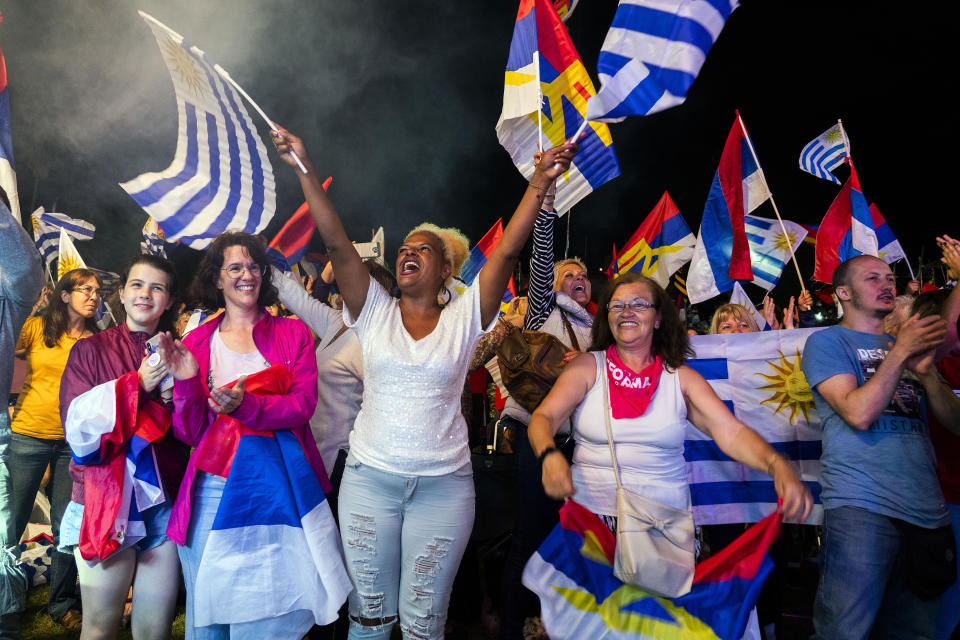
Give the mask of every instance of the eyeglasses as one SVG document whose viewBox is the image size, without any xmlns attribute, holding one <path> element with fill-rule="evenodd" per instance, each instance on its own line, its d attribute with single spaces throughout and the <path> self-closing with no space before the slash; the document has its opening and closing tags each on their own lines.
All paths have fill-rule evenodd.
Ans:
<svg viewBox="0 0 960 640">
<path fill-rule="evenodd" d="M 234 263 L 220 270 L 227 272 L 232 279 L 239 279 L 243 274 L 245 270 L 250 273 L 251 276 L 258 277 L 261 275 L 261 268 L 259 264 L 255 263 L 249 265 L 245 265 Z"/>
<path fill-rule="evenodd" d="M 77 287 L 72 290 L 74 292 L 79 292 L 83 294 L 88 298 L 99 297 L 102 295 L 102 290 L 89 285 L 85 285 L 83 286 Z"/>
<path fill-rule="evenodd" d="M 624 303 L 619 301 L 615 301 L 607 304 L 608 311 L 618 314 L 623 313 L 628 306 L 632 312 L 639 313 L 651 309 L 655 309 L 655 306 L 645 300 L 640 299 L 636 299 L 628 303 Z"/>
</svg>

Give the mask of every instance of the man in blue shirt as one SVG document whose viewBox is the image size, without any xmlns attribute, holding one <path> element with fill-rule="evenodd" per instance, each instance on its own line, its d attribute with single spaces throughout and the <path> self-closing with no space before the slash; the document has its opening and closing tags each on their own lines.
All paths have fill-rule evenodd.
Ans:
<svg viewBox="0 0 960 640">
<path fill-rule="evenodd" d="M 902 548 L 899 528 L 913 526 L 931 530 L 949 525 L 949 515 L 935 474 L 935 460 L 927 429 L 928 408 L 945 424 L 960 425 L 960 403 L 933 368 L 934 352 L 946 335 L 946 323 L 937 316 L 910 317 L 901 325 L 896 342 L 883 331 L 883 318 L 893 309 L 896 292 L 892 270 L 882 259 L 860 255 L 837 266 L 832 282 L 844 313 L 841 323 L 810 336 L 805 347 L 801 366 L 813 393 L 823 430 L 821 483 L 825 522 L 820 582 L 814 612 L 816 638 L 868 638 L 872 628 L 888 631 L 896 637 L 932 638 L 936 624 L 939 598 L 924 600 L 906 587 L 898 562 Z"/>
</svg>

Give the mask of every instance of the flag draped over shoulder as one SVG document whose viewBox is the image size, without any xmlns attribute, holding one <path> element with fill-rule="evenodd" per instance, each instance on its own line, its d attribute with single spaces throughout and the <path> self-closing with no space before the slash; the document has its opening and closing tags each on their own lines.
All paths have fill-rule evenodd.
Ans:
<svg viewBox="0 0 960 640">
<path fill-rule="evenodd" d="M 588 103 L 587 118 L 592 121 L 616 122 L 628 116 L 652 114 L 682 103 L 730 14 L 738 5 L 737 0 L 621 0 L 598 57 L 598 72 L 602 88 Z"/>
<path fill-rule="evenodd" d="M 816 256 L 814 279 L 821 282 L 830 283 L 835 269 L 840 263 L 859 255 L 879 256 L 879 246 L 878 227 L 861 188 L 852 160 L 848 159 L 850 175 L 826 213 L 817 231 Z M 888 245 L 896 240 L 877 209 L 878 220 L 883 228 L 883 236 Z"/>
<path fill-rule="evenodd" d="M 615 254 L 615 260 L 611 267 L 612 277 L 631 271 L 651 278 L 663 287 L 667 287 L 671 275 L 691 258 L 696 240 L 669 194 L 665 191 L 661 198 L 624 246 L 623 250 Z"/>
<path fill-rule="evenodd" d="M 807 235 L 807 231 L 802 225 L 783 219 L 783 229 L 778 220 L 747 215 L 744 219 L 747 238 L 750 250 L 751 267 L 753 272 L 753 283 L 769 291 L 777 284 L 785 266 Z"/>
<path fill-rule="evenodd" d="M 842 165 L 845 159 L 849 154 L 839 122 L 806 145 L 801 152 L 799 163 L 801 169 L 815 176 L 840 184 L 839 180 L 832 174 L 832 170 Z"/>
<path fill-rule="evenodd" d="M 155 36 L 173 82 L 176 93 L 179 124 L 177 148 L 171 165 L 163 171 L 143 174 L 120 185 L 163 229 L 169 241 L 182 243 L 196 249 L 205 249 L 214 237 L 231 228 L 257 234 L 266 227 L 275 212 L 274 177 L 266 149 L 242 103 L 241 95 L 218 73 L 218 68 L 203 51 L 191 45 L 181 36 L 145 13 L 140 12 Z"/>
<path fill-rule="evenodd" d="M 463 285 L 455 281 L 454 288 L 458 295 L 462 294 L 466 287 L 472 284 L 489 257 L 498 245 L 503 235 L 502 219 L 498 219 L 490 229 L 471 249 L 467 258 L 462 266 L 459 278 Z M 512 275 L 501 301 L 501 310 L 517 295 Z"/>
<path fill-rule="evenodd" d="M 805 523 L 814 525 L 823 521 L 818 478 L 820 469 L 821 435 L 819 416 L 815 410 L 812 393 L 799 366 L 806 339 L 818 328 L 772 331 L 758 333 L 693 336 L 690 341 L 696 356 L 686 363 L 703 376 L 735 416 L 760 434 L 775 450 L 792 464 L 801 480 L 810 489 L 815 501 L 814 509 Z M 772 478 L 732 460 L 713 441 L 688 422 L 684 449 L 695 522 L 699 524 L 716 524 L 756 522 L 775 510 L 777 498 Z"/>
<path fill-rule="evenodd" d="M 0 48 L 0 188 L 6 195 L 11 213 L 17 221 L 21 222 L 21 216 L 15 170 L 11 130 L 11 117 L 5 60 L 2 50 Z"/>
<path fill-rule="evenodd" d="M 557 146 L 572 137 L 583 121 L 588 98 L 595 94 L 592 82 L 551 2 L 547 0 L 521 0 L 510 48 L 505 75 L 503 107 L 496 129 L 499 140 L 525 178 L 530 179 L 534 171 L 533 157 L 539 144 L 538 119 L 542 122 L 545 147 Z M 568 171 L 557 180 L 555 208 L 561 214 L 569 210 L 574 204 L 607 181 L 619 175 L 619 168 L 608 126 L 600 123 L 589 123 L 579 144 L 580 149 Z"/>
<path fill-rule="evenodd" d="M 560 510 L 560 521 L 529 561 L 523 573 L 523 584 L 540 597 L 544 627 L 552 640 L 613 640 L 628 639 L 673 640 L 740 640 L 763 584 L 773 567 L 768 551 L 771 544 L 779 537 L 781 529 L 778 514 L 773 514 L 747 531 L 723 551 L 698 565 L 690 593 L 674 599 L 657 596 L 622 582 L 613 575 L 614 535 L 596 515 L 570 499 Z"/>
<path fill-rule="evenodd" d="M 754 276 L 751 266 L 750 248 L 745 230 L 745 217 L 771 196 L 764 184 L 759 168 L 754 160 L 744 128 L 738 112 L 728 135 L 703 213 L 700 231 L 687 277 L 687 289 L 691 303 L 698 303 L 730 290 L 734 280 L 753 280 Z"/>
</svg>

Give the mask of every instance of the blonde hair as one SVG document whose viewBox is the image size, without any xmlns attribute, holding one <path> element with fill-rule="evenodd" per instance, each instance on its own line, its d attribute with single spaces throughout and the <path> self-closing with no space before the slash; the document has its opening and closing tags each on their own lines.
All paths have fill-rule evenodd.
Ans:
<svg viewBox="0 0 960 640">
<path fill-rule="evenodd" d="M 443 228 L 428 222 L 424 222 L 412 229 L 405 237 L 405 241 L 415 233 L 427 233 L 437 238 L 442 246 L 445 262 L 451 265 L 451 276 L 445 282 L 445 286 L 449 287 L 454 277 L 459 276 L 463 264 L 469 253 L 469 240 L 459 229 L 451 227 Z"/>
<path fill-rule="evenodd" d="M 587 268 L 582 260 L 574 256 L 573 258 L 565 259 L 555 262 L 554 267 L 554 291 L 558 291 L 561 286 L 560 276 L 563 269 L 571 265 L 575 265 L 579 267 L 586 277 L 588 274 Z"/>
<path fill-rule="evenodd" d="M 728 303 L 717 308 L 712 317 L 710 325 L 709 334 L 717 334 L 720 326 L 724 320 L 731 316 L 737 320 L 745 322 L 751 327 L 751 331 L 759 331 L 759 328 L 751 313 L 742 305 L 732 303 Z"/>
</svg>

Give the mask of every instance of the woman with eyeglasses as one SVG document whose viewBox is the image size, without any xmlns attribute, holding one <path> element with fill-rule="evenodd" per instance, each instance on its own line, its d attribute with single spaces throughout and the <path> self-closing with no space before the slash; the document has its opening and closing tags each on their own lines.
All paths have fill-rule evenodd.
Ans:
<svg viewBox="0 0 960 640">
<path fill-rule="evenodd" d="M 16 356 L 26 360 L 27 373 L 23 388 L 18 397 L 11 426 L 12 436 L 7 464 L 11 476 L 14 520 L 18 537 L 24 532 L 46 469 L 50 467 L 51 526 L 55 547 L 59 542 L 60 522 L 71 496 L 72 483 L 69 475 L 70 449 L 65 439 L 57 403 L 62 375 L 71 351 L 79 339 L 96 334 L 95 314 L 100 301 L 101 281 L 95 271 L 75 268 L 60 278 L 42 315 L 30 318 L 25 322 L 16 347 Z M 68 628 L 78 629 L 81 621 L 79 598 L 76 588 L 76 567 L 71 555 L 54 551 L 50 571 L 50 591 L 48 610 L 51 617 Z"/>
<path fill-rule="evenodd" d="M 265 309 L 278 301 L 269 261 L 259 237 L 241 232 L 224 232 L 211 243 L 190 286 L 190 297 L 204 309 L 224 308 L 224 313 L 190 332 L 181 343 L 164 334 L 159 354 L 175 379 L 173 429 L 178 438 L 193 448 L 166 535 L 178 544 L 186 589 L 186 639 L 301 638 L 313 625 L 333 622 L 351 587 L 340 556 L 336 526 L 324 494 L 331 489 L 309 425 L 317 400 L 317 368 L 311 332 L 301 320 L 273 316 Z"/>
<path fill-rule="evenodd" d="M 691 510 L 691 501 L 683 453 L 687 419 L 712 438 L 726 455 L 752 468 L 772 475 L 785 519 L 805 519 L 812 508 L 812 497 L 793 469 L 766 441 L 732 414 L 701 375 L 683 363 L 693 353 L 676 309 L 662 288 L 648 277 L 627 273 L 608 284 L 600 296 L 590 352 L 571 361 L 533 415 L 527 433 L 542 467 L 542 483 L 547 494 L 557 499 L 572 498 L 603 518 L 610 528 L 616 530 L 617 490 L 606 428 L 608 417 L 623 487 L 676 509 Z M 572 416 L 575 444 L 572 468 L 553 445 L 553 433 Z"/>
<path fill-rule="evenodd" d="M 168 638 L 179 584 L 179 564 L 175 546 L 164 534 L 186 462 L 186 449 L 169 430 L 171 402 L 167 368 L 151 350 L 151 338 L 173 327 L 178 289 L 174 267 L 164 258 L 146 254 L 136 257 L 122 274 L 119 298 L 122 308 L 119 324 L 79 342 L 70 355 L 60 385 L 60 412 L 74 459 L 70 467 L 74 490 L 61 524 L 60 548 L 72 550 L 78 570 L 83 609 L 82 639 L 116 638 L 128 591 L 133 586 L 131 629 L 136 640 Z"/>
</svg>

